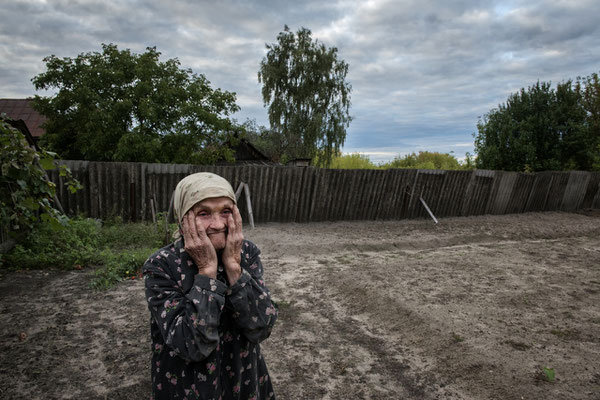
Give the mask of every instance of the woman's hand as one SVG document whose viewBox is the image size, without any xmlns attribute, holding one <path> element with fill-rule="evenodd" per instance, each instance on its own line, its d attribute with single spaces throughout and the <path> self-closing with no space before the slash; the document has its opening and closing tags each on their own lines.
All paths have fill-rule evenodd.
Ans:
<svg viewBox="0 0 600 400">
<path fill-rule="evenodd" d="M 218 262 L 216 252 L 203 227 L 202 223 L 191 209 L 185 215 L 182 222 L 182 226 L 185 249 L 195 263 L 198 269 L 198 273 L 214 279 L 216 279 Z"/>
<path fill-rule="evenodd" d="M 241 253 L 244 237 L 242 231 L 242 218 L 236 205 L 234 204 L 231 213 L 228 218 L 228 231 L 226 245 L 222 254 L 222 259 L 230 285 L 233 285 L 238 280 L 241 275 Z"/>
</svg>

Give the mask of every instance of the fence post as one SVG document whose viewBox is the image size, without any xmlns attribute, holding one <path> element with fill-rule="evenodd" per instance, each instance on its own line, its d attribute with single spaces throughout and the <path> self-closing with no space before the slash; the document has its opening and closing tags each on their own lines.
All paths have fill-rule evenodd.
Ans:
<svg viewBox="0 0 600 400">
<path fill-rule="evenodd" d="M 476 170 L 473 170 L 465 191 L 465 195 L 463 199 L 463 203 L 461 209 L 461 216 L 465 216 L 469 215 L 468 213 L 468 209 L 470 202 L 473 190 L 474 182 L 476 174 Z"/>
</svg>

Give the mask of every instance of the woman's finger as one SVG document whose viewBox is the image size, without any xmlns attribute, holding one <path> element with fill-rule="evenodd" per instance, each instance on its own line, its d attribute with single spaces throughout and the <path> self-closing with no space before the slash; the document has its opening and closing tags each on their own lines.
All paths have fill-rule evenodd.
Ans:
<svg viewBox="0 0 600 400">
<path fill-rule="evenodd" d="M 186 242 L 189 237 L 190 239 L 189 225 L 188 221 L 187 214 L 182 218 L 181 225 L 182 234 Z"/>
<path fill-rule="evenodd" d="M 200 218 L 195 218 L 195 226 L 197 235 L 200 240 L 205 241 L 208 237 L 202 222 Z"/>
<path fill-rule="evenodd" d="M 237 228 L 235 221 L 232 214 L 229 214 L 227 218 L 228 237 L 233 235 L 236 234 Z"/>
<path fill-rule="evenodd" d="M 241 231 L 242 223 L 243 223 L 241 215 L 237 206 L 237 205 L 234 204 L 233 209 L 233 216 L 236 224 L 240 229 Z"/>
<path fill-rule="evenodd" d="M 193 240 L 198 237 L 197 232 L 195 221 L 195 217 L 194 213 L 191 211 L 185 215 L 184 219 L 186 223 L 187 227 L 188 237 Z"/>
</svg>

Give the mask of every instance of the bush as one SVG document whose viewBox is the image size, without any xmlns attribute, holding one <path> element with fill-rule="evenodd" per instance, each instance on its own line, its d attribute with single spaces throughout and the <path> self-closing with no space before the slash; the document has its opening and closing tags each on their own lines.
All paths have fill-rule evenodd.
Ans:
<svg viewBox="0 0 600 400">
<path fill-rule="evenodd" d="M 370 160 L 369 156 L 358 153 L 354 153 L 352 154 L 334 156 L 329 167 L 329 168 L 334 169 L 378 169 Z"/>
<path fill-rule="evenodd" d="M 399 168 L 422 169 L 453 170 L 465 169 L 452 154 L 424 151 L 420 151 L 418 154 L 414 153 L 408 154 L 401 158 L 397 157 L 391 162 L 382 166 L 385 168 Z"/>
<path fill-rule="evenodd" d="M 30 146 L 22 133 L 0 118 L 0 145 L 3 149 L 0 153 L 0 222 L 2 227 L 8 227 L 10 234 L 14 237 L 22 238 L 33 229 L 36 224 L 41 222 L 59 229 L 65 224 L 66 219 L 52 204 L 56 191 L 56 187 L 54 183 L 48 180 L 44 171 L 59 168 L 59 173 L 70 192 L 75 193 L 81 186 L 78 181 L 72 178 L 70 170 L 65 166 L 57 166 L 55 160 L 56 154 L 42 150 L 37 151 Z"/>
<path fill-rule="evenodd" d="M 9 269 L 79 269 L 91 266 L 98 266 L 90 285 L 93 289 L 106 289 L 125 279 L 139 277 L 142 265 L 148 257 L 164 244 L 165 237 L 164 224 L 158 226 L 144 223 L 126 224 L 115 221 L 103 225 L 99 220 L 77 218 L 66 221 L 66 226 L 58 230 L 48 224 L 37 224 L 23 242 L 17 246 L 0 260 Z"/>
<path fill-rule="evenodd" d="M 35 225 L 24 240 L 5 256 L 3 263 L 10 269 L 43 269 L 48 268 L 71 269 L 76 265 L 87 266 L 101 261 L 97 250 L 100 239 L 100 223 L 91 219 L 72 219 L 65 222 L 66 226 L 58 228 L 44 223 Z"/>
</svg>

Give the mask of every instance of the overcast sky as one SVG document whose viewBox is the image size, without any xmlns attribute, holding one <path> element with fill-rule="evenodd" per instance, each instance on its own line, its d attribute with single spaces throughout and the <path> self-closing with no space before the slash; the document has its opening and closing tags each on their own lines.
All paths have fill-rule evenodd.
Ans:
<svg viewBox="0 0 600 400">
<path fill-rule="evenodd" d="M 24 98 L 35 94 L 30 78 L 44 71 L 43 57 L 53 54 L 60 57 L 74 57 L 83 52 L 101 51 L 101 43 L 113 43 L 139 53 L 149 46 L 156 46 L 164 58 L 178 58 L 183 66 L 205 75 L 214 87 L 236 92 L 241 111 L 235 116 L 242 123 L 248 117 L 268 127 L 267 110 L 263 106 L 257 75 L 259 64 L 266 53 L 265 44 L 274 42 L 286 23 L 293 31 L 306 26 L 325 46 L 338 48 L 340 57 L 349 64 L 348 80 L 353 87 L 351 114 L 353 118 L 343 151 L 367 154 L 375 162 L 389 161 L 396 156 L 422 150 L 452 152 L 459 158 L 473 151 L 473 137 L 479 117 L 506 100 L 509 94 L 540 81 L 558 82 L 600 71 L 600 0 L 479 1 L 473 0 L 364 1 L 330 0 L 306 1 L 78 0 L 0 0 L 0 98 Z"/>
</svg>

